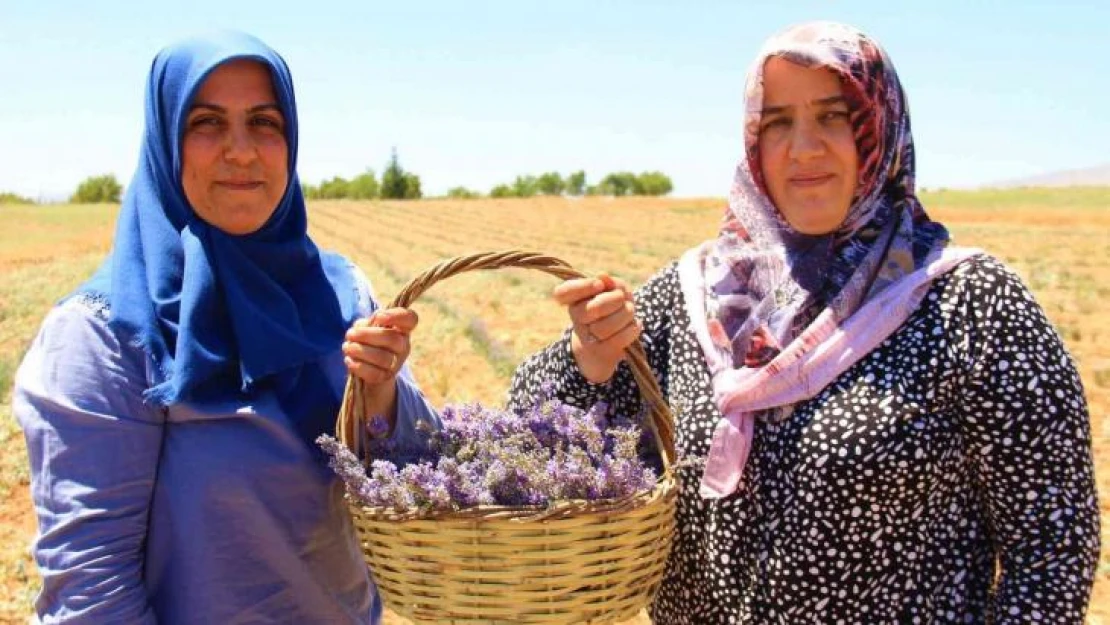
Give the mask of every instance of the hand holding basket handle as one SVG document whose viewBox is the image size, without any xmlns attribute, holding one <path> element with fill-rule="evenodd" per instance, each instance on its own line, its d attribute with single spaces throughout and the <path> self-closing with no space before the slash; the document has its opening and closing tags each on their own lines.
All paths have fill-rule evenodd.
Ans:
<svg viewBox="0 0 1110 625">
<path fill-rule="evenodd" d="M 594 383 L 604 382 L 611 378 L 624 356 L 627 348 L 637 342 L 641 332 L 641 326 L 635 315 L 635 310 L 631 290 L 624 282 L 604 274 L 596 278 L 574 278 L 567 280 L 554 289 L 555 300 L 567 307 L 573 329 L 571 340 L 572 353 L 584 377 Z"/>
<path fill-rule="evenodd" d="M 364 404 L 365 414 L 381 414 L 387 416 L 390 431 L 395 421 L 396 377 L 411 351 L 410 336 L 417 325 L 418 318 L 415 312 L 406 308 L 384 308 L 376 311 L 368 318 L 357 320 L 346 334 L 342 349 L 349 374 L 360 379 L 365 393 Z"/>
</svg>

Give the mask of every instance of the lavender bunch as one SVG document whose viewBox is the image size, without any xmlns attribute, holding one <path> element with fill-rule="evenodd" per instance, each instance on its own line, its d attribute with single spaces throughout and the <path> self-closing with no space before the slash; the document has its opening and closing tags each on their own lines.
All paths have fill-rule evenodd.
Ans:
<svg viewBox="0 0 1110 625">
<path fill-rule="evenodd" d="M 347 492 L 362 505 L 391 509 L 401 514 L 451 511 L 480 505 L 533 506 L 546 507 L 559 500 L 577 499 L 596 500 L 619 498 L 650 489 L 658 477 L 641 459 L 640 452 L 646 437 L 635 419 L 610 417 L 608 405 L 600 403 L 585 411 L 553 399 L 548 388 L 545 393 L 529 410 L 520 413 L 490 408 L 476 403 L 448 406 L 441 412 L 442 429 L 429 433 L 427 451 L 406 464 L 390 456 L 394 451 L 387 441 L 372 440 L 368 450 L 373 461 L 366 468 L 346 447 L 327 434 L 317 440 L 330 458 L 329 464 L 346 485 Z"/>
</svg>

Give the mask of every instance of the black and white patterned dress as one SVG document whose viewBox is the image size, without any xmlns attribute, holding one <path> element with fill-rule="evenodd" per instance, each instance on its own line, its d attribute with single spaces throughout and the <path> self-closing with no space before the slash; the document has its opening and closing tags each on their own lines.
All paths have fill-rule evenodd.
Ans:
<svg viewBox="0 0 1110 625">
<path fill-rule="evenodd" d="M 1082 622 L 1098 559 L 1099 523 L 1091 451 L 1089 418 L 1080 378 L 1059 337 L 1019 278 L 993 258 L 978 255 L 937 280 L 918 309 L 892 336 L 781 422 L 757 421 L 752 451 L 738 491 L 726 499 L 708 500 L 698 496 L 701 467 L 719 411 L 713 403 L 707 366 L 690 328 L 674 264 L 660 272 L 636 293 L 648 357 L 677 416 L 677 446 L 688 461 L 677 472 L 680 488 L 677 537 L 664 580 L 651 612 L 656 623 L 883 623 Z M 567 335 L 520 365 L 509 396 L 515 405 L 537 395 L 544 380 L 553 382 L 563 400 L 583 406 L 604 398 L 631 412 L 639 406 L 633 380 L 624 364 L 610 383 L 593 386 L 577 372 Z"/>
</svg>

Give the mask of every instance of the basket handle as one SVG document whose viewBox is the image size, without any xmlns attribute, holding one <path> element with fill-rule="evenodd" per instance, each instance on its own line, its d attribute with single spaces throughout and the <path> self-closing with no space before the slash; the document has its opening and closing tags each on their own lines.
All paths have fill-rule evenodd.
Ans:
<svg viewBox="0 0 1110 625">
<path fill-rule="evenodd" d="M 514 250 L 460 256 L 443 261 L 426 270 L 409 282 L 393 300 L 388 307 L 407 307 L 438 281 L 461 273 L 483 269 L 520 268 L 534 269 L 565 279 L 586 277 L 582 273 L 558 258 L 538 253 Z M 649 408 L 649 427 L 662 454 L 665 468 L 670 469 L 674 462 L 675 453 L 673 416 L 651 369 L 641 342 L 637 341 L 626 348 L 626 356 L 641 395 Z M 357 435 L 359 416 L 366 413 L 365 382 L 349 373 L 336 426 L 336 437 L 357 455 L 360 455 L 361 437 Z"/>
</svg>

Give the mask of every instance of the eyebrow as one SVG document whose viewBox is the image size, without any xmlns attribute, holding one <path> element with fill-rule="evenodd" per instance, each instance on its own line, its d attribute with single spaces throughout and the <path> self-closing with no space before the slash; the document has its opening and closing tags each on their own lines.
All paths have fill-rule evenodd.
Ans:
<svg viewBox="0 0 1110 625">
<path fill-rule="evenodd" d="M 815 104 L 821 106 L 828 106 L 838 104 L 843 104 L 847 105 L 847 99 L 842 95 L 835 95 L 827 97 L 821 98 L 811 101 L 811 104 Z M 793 108 L 793 105 L 776 106 L 764 107 L 760 112 L 762 116 L 767 116 L 782 113 Z"/>
<path fill-rule="evenodd" d="M 197 109 L 205 109 L 226 114 L 227 110 L 226 108 L 215 104 L 203 102 L 195 102 L 190 109 L 190 112 Z M 280 113 L 281 110 L 277 103 L 270 102 L 257 105 L 248 109 L 247 113 L 254 113 L 272 110 Z"/>
</svg>

